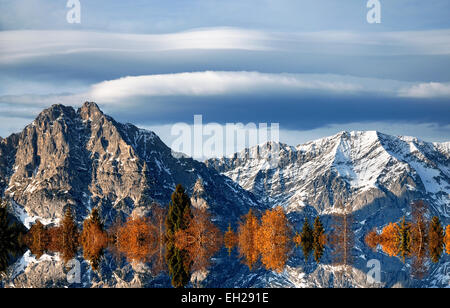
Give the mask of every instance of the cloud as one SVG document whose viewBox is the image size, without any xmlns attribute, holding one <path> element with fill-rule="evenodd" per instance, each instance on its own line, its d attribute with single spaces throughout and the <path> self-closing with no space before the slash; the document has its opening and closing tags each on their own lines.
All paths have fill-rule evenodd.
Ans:
<svg viewBox="0 0 450 308">
<path fill-rule="evenodd" d="M 450 83 L 445 83 L 432 82 L 428 83 L 422 83 L 414 85 L 410 87 L 406 88 L 400 90 L 400 96 L 408 97 L 413 98 L 450 98 Z"/>
<path fill-rule="evenodd" d="M 383 95 L 388 97 L 433 98 L 450 98 L 450 84 L 432 83 L 427 84 L 368 78 L 327 74 L 272 74 L 256 72 L 245 72 L 206 71 L 185 73 L 136 76 L 130 76 L 94 84 L 86 95 L 91 99 L 106 104 L 120 103 L 125 99 L 129 99 L 133 97 L 206 96 L 267 94 L 272 93 L 285 94 L 290 93 L 300 94 L 304 93 L 331 94 L 362 94 Z"/>
<path fill-rule="evenodd" d="M 419 83 L 329 74 L 275 74 L 241 71 L 232 72 L 220 71 L 205 71 L 170 74 L 161 74 L 126 77 L 95 83 L 78 93 L 65 93 L 42 95 L 8 95 L 0 96 L 0 112 L 13 116 L 22 116 L 35 114 L 48 105 L 59 103 L 78 106 L 85 101 L 94 101 L 100 104 L 105 111 L 123 121 L 146 124 L 163 124 L 190 120 L 194 114 L 203 114 L 208 120 L 220 123 L 233 122 L 278 122 L 287 129 L 296 129 L 309 130 L 329 125 L 355 122 L 394 121 L 414 123 L 436 123 L 440 125 L 450 125 L 448 116 L 450 109 L 450 95 L 440 86 L 432 85 L 431 90 Z"/>
<path fill-rule="evenodd" d="M 15 95 L 28 93 L 41 94 L 85 91 L 88 86 L 108 80 L 115 80 L 125 76 L 143 76 L 205 71 L 256 71 L 266 73 L 290 73 L 347 75 L 381 79 L 427 82 L 450 82 L 450 75 L 447 65 L 450 59 L 448 30 L 405 32 L 364 33 L 347 31 L 295 32 L 286 33 L 234 28 L 208 28 L 165 34 L 133 34 L 78 31 L 0 31 L 0 95 Z"/>
<path fill-rule="evenodd" d="M 114 52 L 124 54 L 144 54 L 150 52 L 157 52 L 173 50 L 192 50 L 199 49 L 222 50 L 268 50 L 272 48 L 266 43 L 271 38 L 263 32 L 250 30 L 227 28 L 215 28 L 213 29 L 203 29 L 167 34 L 130 34 L 78 31 L 54 31 L 38 30 L 4 31 L 0 32 L 0 61 L 4 63 L 15 62 L 31 58 L 46 56 L 64 55 L 68 56 L 76 54 Z"/>
<path fill-rule="evenodd" d="M 238 72 L 206 71 L 185 73 L 126 77 L 110 81 L 106 81 L 93 85 L 88 95 L 95 101 L 106 103 L 119 103 L 128 97 L 151 96 L 209 96 L 263 93 L 277 93 L 289 91 L 304 91 L 353 92 L 364 89 L 359 84 L 345 81 L 349 78 L 342 77 L 341 82 L 337 76 L 326 75 L 270 74 L 255 72 Z"/>
<path fill-rule="evenodd" d="M 114 52 L 124 54 L 141 54 L 173 50 L 243 50 L 262 51 L 278 50 L 289 51 L 299 51 L 306 53 L 357 55 L 450 55 L 450 30 L 440 30 L 368 33 L 345 31 L 333 31 L 286 33 L 234 28 L 206 28 L 167 34 L 130 34 L 80 31 L 28 30 L 0 32 L 0 62 L 7 63 L 32 58 L 46 56 Z"/>
</svg>

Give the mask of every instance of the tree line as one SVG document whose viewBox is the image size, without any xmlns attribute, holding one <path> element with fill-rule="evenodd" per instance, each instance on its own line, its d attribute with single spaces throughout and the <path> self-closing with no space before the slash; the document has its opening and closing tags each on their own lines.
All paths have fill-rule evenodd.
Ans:
<svg viewBox="0 0 450 308">
<path fill-rule="evenodd" d="M 39 221 L 32 225 L 30 229 L 24 236 L 24 242 L 34 255 L 39 257 L 45 253 L 59 252 L 64 262 L 71 260 L 82 250 L 84 258 L 89 261 L 93 270 L 98 270 L 105 250 L 109 250 L 118 260 L 124 258 L 130 262 L 143 262 L 151 264 L 153 274 L 157 275 L 165 270 L 169 273 L 174 287 L 181 287 L 186 285 L 192 272 L 209 267 L 211 257 L 221 248 L 223 236 L 219 229 L 212 223 L 211 216 L 208 211 L 192 207 L 189 197 L 181 185 L 177 186 L 171 197 L 171 201 L 167 209 L 155 203 L 151 205 L 150 214 L 143 217 L 131 216 L 124 222 L 119 217 L 107 230 L 101 220 L 99 211 L 96 207 L 84 221 L 82 230 L 78 229 L 72 210 L 67 209 L 61 222 L 58 226 L 45 226 Z"/>
<path fill-rule="evenodd" d="M 426 260 L 430 258 L 433 263 L 438 263 L 446 247 L 446 253 L 450 254 L 450 224 L 445 229 L 438 217 L 434 216 L 429 220 L 429 213 L 427 204 L 423 201 L 416 201 L 411 204 L 411 218 L 408 222 L 405 216 L 398 222 L 391 222 L 384 226 L 380 232 L 375 228 L 368 233 L 365 238 L 365 242 L 370 248 L 375 249 L 380 246 L 383 251 L 390 256 L 399 256 L 405 263 L 407 258 L 412 258 L 412 271 L 413 275 L 419 278 L 423 277 L 427 270 Z"/>
<path fill-rule="evenodd" d="M 119 260 L 148 263 L 154 276 L 167 271 L 175 288 L 187 285 L 193 272 L 206 269 L 211 265 L 211 259 L 224 245 L 230 253 L 236 247 L 240 259 L 251 269 L 261 266 L 269 270 L 280 272 L 284 269 L 287 261 L 295 248 L 300 248 L 307 263 L 312 253 L 314 261 L 320 262 L 328 244 L 335 265 L 342 265 L 345 270 L 353 261 L 353 250 L 355 245 L 352 214 L 350 210 L 339 204 L 337 214 L 332 215 L 330 229 L 327 234 L 320 217 L 316 216 L 312 225 L 306 217 L 301 228 L 297 232 L 282 208 L 278 207 L 260 212 L 251 209 L 240 220 L 235 231 L 229 226 L 224 235 L 214 224 L 210 213 L 206 210 L 193 207 L 189 197 L 181 185 L 177 185 L 173 193 L 168 208 L 155 203 L 151 204 L 149 213 L 144 216 L 130 216 L 124 222 L 119 218 L 109 228 L 105 228 L 98 208 L 94 208 L 79 229 L 72 210 L 68 207 L 58 226 L 45 226 L 38 220 L 26 233 L 15 224 L 6 223 L 6 205 L 0 206 L 0 245 L 11 247 L 5 249 L 1 247 L 0 251 L 17 251 L 18 247 L 27 246 L 37 258 L 46 253 L 59 253 L 63 261 L 67 262 L 76 257 L 81 249 L 85 260 L 88 260 L 93 270 L 98 271 L 106 249 Z M 420 276 L 426 272 L 426 258 L 429 257 L 437 263 L 446 246 L 446 252 L 450 254 L 450 226 L 444 228 L 437 217 L 427 220 L 427 208 L 424 202 L 412 203 L 411 222 L 404 218 L 399 222 L 387 224 L 380 232 L 375 228 L 365 236 L 365 243 L 372 248 L 380 246 L 385 253 L 392 256 L 399 256 L 403 259 L 412 258 L 412 267 L 415 275 Z M 6 266 L 9 254 L 0 254 L 0 270 Z"/>
</svg>

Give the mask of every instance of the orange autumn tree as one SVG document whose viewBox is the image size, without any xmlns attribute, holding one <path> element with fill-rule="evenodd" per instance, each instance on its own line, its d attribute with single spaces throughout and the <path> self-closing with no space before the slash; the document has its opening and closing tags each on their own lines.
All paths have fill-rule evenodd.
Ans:
<svg viewBox="0 0 450 308">
<path fill-rule="evenodd" d="M 25 243 L 30 250 L 33 255 L 38 259 L 47 251 L 49 244 L 50 240 L 49 235 L 45 226 L 38 220 L 35 224 L 33 224 L 27 233 L 25 237 Z"/>
<path fill-rule="evenodd" d="M 434 216 L 431 221 L 429 228 L 428 235 L 429 241 L 428 246 L 431 259 L 434 263 L 438 263 L 441 256 L 443 252 L 444 247 L 444 231 L 441 223 L 438 217 Z"/>
<path fill-rule="evenodd" d="M 380 236 L 380 243 L 382 247 L 382 250 L 390 256 L 397 256 L 399 253 L 399 246 L 398 242 L 399 238 L 399 227 L 397 223 L 389 223 L 388 225 L 383 228 L 382 233 Z"/>
<path fill-rule="evenodd" d="M 258 261 L 259 255 L 257 247 L 257 238 L 259 227 L 259 223 L 258 218 L 254 215 L 252 210 L 250 209 L 248 213 L 243 217 L 243 221 L 239 223 L 238 234 L 238 244 L 239 254 L 245 264 L 246 264 L 251 270 L 257 261 Z"/>
<path fill-rule="evenodd" d="M 156 229 L 147 217 L 130 217 L 122 227 L 117 230 L 116 246 L 118 251 L 124 255 L 129 261 L 148 262 L 151 257 L 153 252 L 152 247 L 153 249 L 152 243 L 154 243 L 156 238 Z"/>
<path fill-rule="evenodd" d="M 84 221 L 83 226 L 83 230 L 81 236 L 81 242 L 83 249 L 83 255 L 84 259 L 89 261 L 91 265 L 93 270 L 97 270 L 99 266 L 101 257 L 105 248 L 106 248 L 108 243 L 107 236 L 100 218 L 99 211 L 95 207 L 92 211 L 89 217 Z"/>
<path fill-rule="evenodd" d="M 45 250 L 51 252 L 56 252 L 60 253 L 63 261 L 66 262 L 76 257 L 76 255 L 79 249 L 79 242 L 80 234 L 72 211 L 69 207 L 65 212 L 64 216 L 59 226 L 53 227 L 46 229 L 46 233 L 48 237 L 48 242 Z"/>
<path fill-rule="evenodd" d="M 261 261 L 265 268 L 273 270 L 280 273 L 283 269 L 287 260 L 290 249 L 290 245 L 289 245 L 291 234 L 291 229 L 285 213 L 281 207 L 277 207 L 274 209 L 265 211 L 261 218 L 261 224 L 257 230 L 256 243 L 257 249 L 261 255 Z"/>
<path fill-rule="evenodd" d="M 229 254 L 231 254 L 231 249 L 232 251 L 233 247 L 237 245 L 238 240 L 237 236 L 231 228 L 231 224 L 229 224 L 228 228 L 224 235 L 224 244 L 227 249 Z"/>
<path fill-rule="evenodd" d="M 292 239 L 296 247 L 302 246 L 301 245 L 302 241 L 301 237 L 301 233 L 300 235 L 297 231 L 296 234 L 293 238 L 294 239 Z"/>
<path fill-rule="evenodd" d="M 191 271 L 195 271 L 205 269 L 209 267 L 211 258 L 220 248 L 222 244 L 222 240 L 223 236 L 220 231 L 212 222 L 210 213 L 203 209 L 192 208 L 191 213 L 192 217 L 186 221 L 186 228 L 177 230 L 175 233 L 175 247 L 180 250 L 186 252 L 187 260 L 184 260 L 189 263 Z"/>
<path fill-rule="evenodd" d="M 366 245 L 372 249 L 374 249 L 375 251 L 376 248 L 380 243 L 381 238 L 376 229 L 375 227 L 373 230 L 372 230 L 366 235 L 365 240 Z"/>
</svg>

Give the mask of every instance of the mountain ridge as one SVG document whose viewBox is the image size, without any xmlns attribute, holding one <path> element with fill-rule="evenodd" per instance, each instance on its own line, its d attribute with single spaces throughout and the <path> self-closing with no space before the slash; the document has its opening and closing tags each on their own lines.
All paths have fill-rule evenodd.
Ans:
<svg viewBox="0 0 450 308">
<path fill-rule="evenodd" d="M 422 198 L 430 202 L 439 213 L 448 218 L 450 213 L 449 205 L 450 201 L 450 154 L 447 143 L 436 143 L 426 142 L 414 137 L 396 137 L 373 131 L 343 132 L 293 147 L 280 143 L 279 159 L 277 167 L 273 168 L 267 163 L 267 156 L 259 154 L 270 152 L 265 144 L 241 151 L 230 158 L 210 159 L 206 161 L 207 165 L 216 169 L 259 197 L 262 202 L 268 202 L 270 206 L 281 205 L 289 210 L 299 210 L 305 205 L 311 205 L 320 213 L 332 212 L 335 204 L 342 202 L 357 210 L 372 202 L 389 194 L 411 201 Z"/>
</svg>

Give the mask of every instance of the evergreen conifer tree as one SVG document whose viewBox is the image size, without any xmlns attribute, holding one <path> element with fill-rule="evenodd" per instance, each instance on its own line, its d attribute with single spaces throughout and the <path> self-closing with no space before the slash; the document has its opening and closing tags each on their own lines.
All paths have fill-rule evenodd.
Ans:
<svg viewBox="0 0 450 308">
<path fill-rule="evenodd" d="M 313 239 L 314 258 L 318 264 L 324 252 L 324 228 L 320 220 L 319 216 L 317 216 L 314 222 Z"/>
<path fill-rule="evenodd" d="M 186 256 L 184 251 L 180 250 L 175 247 L 175 234 L 179 229 L 184 229 L 188 226 L 191 215 L 191 204 L 189 196 L 186 194 L 182 185 L 178 184 L 171 197 L 171 201 L 166 219 L 166 234 L 167 238 L 166 249 L 166 259 L 172 281 L 172 285 L 176 288 L 184 287 L 189 282 L 189 273 L 190 271 Z"/>
<path fill-rule="evenodd" d="M 307 261 L 310 254 L 313 249 L 313 244 L 314 238 L 313 231 L 309 223 L 307 218 L 305 218 L 305 221 L 302 229 L 301 238 L 301 243 L 304 256 L 305 257 L 305 261 Z"/>
</svg>

